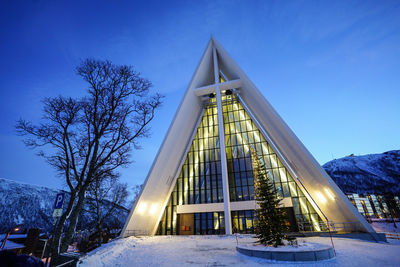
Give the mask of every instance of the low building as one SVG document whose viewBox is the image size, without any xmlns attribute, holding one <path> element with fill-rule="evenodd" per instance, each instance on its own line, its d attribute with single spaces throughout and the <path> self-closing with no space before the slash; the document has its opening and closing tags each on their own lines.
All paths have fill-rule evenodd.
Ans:
<svg viewBox="0 0 400 267">
<path fill-rule="evenodd" d="M 400 205 L 399 196 L 390 197 L 386 197 L 381 195 L 369 194 L 359 194 L 353 193 L 351 194 L 347 194 L 347 196 L 352 203 L 363 216 L 367 218 L 375 218 L 382 219 L 396 217 L 394 218 L 399 218 Z M 393 201 L 392 208 L 393 209 L 389 209 L 389 201 Z"/>
</svg>

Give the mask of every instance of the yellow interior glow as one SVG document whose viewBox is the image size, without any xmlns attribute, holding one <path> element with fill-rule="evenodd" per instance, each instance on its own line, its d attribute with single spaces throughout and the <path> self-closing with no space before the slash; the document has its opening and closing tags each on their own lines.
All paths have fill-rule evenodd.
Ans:
<svg viewBox="0 0 400 267">
<path fill-rule="evenodd" d="M 184 193 L 185 200 L 189 191 L 189 184 L 193 183 L 194 173 L 198 171 L 199 165 L 200 157 L 203 157 L 204 151 L 204 146 L 208 147 L 208 138 L 210 134 L 212 135 L 214 123 L 214 116 L 210 116 L 209 124 L 207 130 L 204 134 L 204 145 L 202 142 L 199 146 L 199 157 L 195 157 L 194 162 L 194 167 L 189 169 L 189 183 L 185 183 Z M 239 113 L 240 121 L 245 122 L 248 131 L 253 133 L 255 142 L 260 143 L 264 151 L 269 151 L 268 146 L 266 142 L 261 140 L 262 138 L 258 131 L 246 115 L 243 109 L 239 109 L 239 105 L 233 102 L 233 109 Z M 250 148 L 250 140 L 246 140 L 238 130 L 240 127 L 239 123 L 236 119 L 234 124 L 233 122 L 233 133 L 235 133 L 237 137 L 239 142 L 242 143 L 245 151 L 243 152 L 247 153 Z M 289 180 L 287 176 L 286 172 L 284 168 L 279 168 L 282 183 L 283 182 L 287 182 Z M 315 216 L 311 215 L 311 219 L 313 224 L 316 231 L 321 231 L 319 223 Z M 308 213 L 308 208 L 303 198 L 299 198 L 301 207 L 302 209 L 302 213 Z M 317 192 L 316 195 L 322 205 L 328 201 L 321 192 Z M 275 156 L 269 156 L 273 167 L 279 167 L 278 160 Z M 146 204 L 142 203 L 139 207 L 138 212 L 143 213 L 146 208 Z M 288 182 L 291 191 L 297 197 L 297 193 L 293 184 Z M 328 189 L 324 189 L 326 193 L 329 198 L 334 199 L 334 197 Z M 174 212 L 173 217 L 173 223 L 176 224 L 176 218 L 177 216 Z M 225 141 L 225 134 L 223 137 L 219 137 L 220 141 Z M 219 221 L 216 221 L 216 225 L 214 225 L 218 230 L 219 225 Z M 221 82 L 225 81 L 221 78 Z M 150 209 L 150 213 L 152 213 L 152 209 Z M 157 210 L 157 207 L 153 208 Z"/>
<path fill-rule="evenodd" d="M 198 162 L 199 164 L 199 159 L 203 156 L 204 152 L 203 147 L 204 149 L 203 141 L 200 145 L 199 150 L 199 157 L 195 157 L 194 164 L 194 169 L 192 168 L 190 168 L 189 179 L 189 183 L 185 183 L 184 194 L 184 198 L 185 200 L 188 193 L 188 184 L 194 183 L 193 182 L 194 172 L 197 171 L 198 167 L 199 167 Z M 208 125 L 206 133 L 204 135 L 204 142 L 206 145 L 207 147 L 208 141 L 208 137 L 213 128 L 214 122 L 214 115 L 212 115 Z M 182 201 L 181 199 L 180 203 Z M 182 205 L 182 203 L 179 204 Z"/>
<path fill-rule="evenodd" d="M 287 179 L 285 169 L 281 168 L 279 168 L 280 175 L 281 177 L 281 181 L 283 182 L 287 182 Z"/>
<path fill-rule="evenodd" d="M 313 223 L 314 227 L 316 230 L 317 231 L 321 231 L 320 225 L 319 224 L 317 220 L 314 216 L 315 215 L 310 214 L 312 215 L 310 216 Z"/>
<path fill-rule="evenodd" d="M 219 229 L 219 222 L 217 219 L 216 222 L 214 229 L 217 230 Z"/>
<path fill-rule="evenodd" d="M 239 140 L 239 142 L 243 144 L 244 149 L 244 153 L 247 153 L 249 150 L 248 144 L 247 144 L 246 140 L 243 140 L 242 136 L 238 133 L 237 128 L 234 122 L 233 126 L 234 124 L 235 133 Z"/>
<path fill-rule="evenodd" d="M 255 141 L 256 143 L 260 143 L 260 141 L 263 148 L 263 150 L 268 151 L 265 142 L 261 142 L 261 140 L 258 130 L 254 130 L 252 125 L 249 120 L 245 117 L 244 112 L 243 110 L 239 110 L 238 106 L 235 102 L 233 105 L 233 106 L 235 110 L 239 111 L 240 120 L 245 121 L 247 126 L 248 130 L 253 132 L 254 134 Z M 278 166 L 278 165 L 274 157 L 270 157 L 270 159 L 272 163 L 273 166 Z"/>
<path fill-rule="evenodd" d="M 303 200 L 303 198 L 299 198 L 300 203 L 301 207 L 305 210 L 304 211 L 307 211 L 305 213 L 308 213 L 308 209 L 306 204 Z M 301 212 L 304 213 L 303 211 Z"/>
<path fill-rule="evenodd" d="M 297 192 L 293 186 L 293 184 L 289 182 L 289 184 L 288 182 L 291 192 L 293 192 L 294 196 L 297 196 Z"/>
<path fill-rule="evenodd" d="M 177 215 L 178 214 L 174 212 L 173 215 L 172 225 L 173 229 L 176 227 Z"/>
<path fill-rule="evenodd" d="M 245 121 L 247 126 L 248 130 L 253 132 L 254 134 L 255 141 L 261 143 L 263 150 L 268 151 L 268 149 L 265 144 L 265 142 L 261 142 L 261 139 L 259 134 L 258 131 L 253 129 L 253 125 L 250 122 L 245 116 L 243 110 L 239 110 L 238 105 L 234 102 L 233 106 L 235 110 L 239 111 L 240 120 Z M 279 168 L 280 175 L 281 177 L 281 181 L 284 182 L 288 181 L 286 173 L 284 169 L 283 168 Z M 311 214 L 311 217 L 314 227 L 317 231 L 321 231 L 321 229 L 317 219 L 313 216 Z M 300 198 L 300 204 L 303 209 L 307 213 L 308 213 L 308 209 L 306 203 L 302 200 L 304 199 Z M 275 158 L 275 157 L 270 156 L 269 159 L 270 157 L 271 162 L 274 167 L 278 167 L 278 164 Z M 296 197 L 297 193 L 292 183 L 288 183 L 292 193 L 293 192 Z M 319 193 L 323 199 L 323 203 L 327 202 L 326 201 L 326 200 L 321 193 Z M 243 139 L 238 135 L 241 140 Z M 329 195 L 333 197 L 331 194 Z"/>
</svg>

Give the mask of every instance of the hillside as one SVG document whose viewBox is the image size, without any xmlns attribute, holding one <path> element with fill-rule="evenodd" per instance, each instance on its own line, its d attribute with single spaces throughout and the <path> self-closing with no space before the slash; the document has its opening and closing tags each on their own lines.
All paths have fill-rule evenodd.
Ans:
<svg viewBox="0 0 400 267">
<path fill-rule="evenodd" d="M 349 156 L 327 162 L 323 167 L 326 171 L 343 191 L 346 193 L 372 193 L 379 194 L 392 193 L 396 195 L 400 195 L 400 150 L 394 150 L 378 154 L 372 154 L 360 156 Z"/>
<path fill-rule="evenodd" d="M 53 204 L 57 193 L 61 192 L 61 190 L 59 191 L 42 186 L 33 185 L 0 178 L 0 233 L 7 231 L 10 228 L 20 224 L 25 228 L 40 228 L 46 231 L 50 231 L 52 228 L 53 220 L 52 216 L 53 208 Z M 125 221 L 128 211 L 125 207 L 119 207 L 109 219 L 106 223 L 122 227 Z M 79 217 L 77 229 L 88 229 L 93 217 L 86 213 L 84 213 Z M 105 205 L 109 205 L 111 203 L 105 203 Z M 68 200 L 68 193 L 66 201 Z"/>
</svg>

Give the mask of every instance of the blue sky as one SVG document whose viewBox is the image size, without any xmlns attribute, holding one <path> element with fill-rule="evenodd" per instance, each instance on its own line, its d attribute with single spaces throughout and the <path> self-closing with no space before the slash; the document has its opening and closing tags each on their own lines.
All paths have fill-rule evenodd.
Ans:
<svg viewBox="0 0 400 267">
<path fill-rule="evenodd" d="M 121 170 L 123 180 L 132 185 L 143 183 L 146 175 L 211 34 L 222 44 L 316 158 L 320 164 L 352 153 L 357 154 L 377 153 L 400 148 L 400 1 L 217 1 L 0 1 L 0 104 L 1 119 L 0 128 L 0 177 L 58 188 L 63 186 L 62 180 L 55 177 L 55 173 L 35 152 L 25 148 L 20 137 L 16 136 L 14 128 L 15 122 L 19 117 L 37 122 L 41 117 L 41 98 L 59 95 L 80 96 L 85 94 L 87 86 L 73 71 L 82 59 L 89 57 L 110 60 L 117 64 L 131 64 L 154 84 L 154 89 L 165 95 L 165 103 L 152 124 L 152 137 L 142 143 L 143 150 L 133 152 L 134 163 L 129 167 Z"/>
</svg>

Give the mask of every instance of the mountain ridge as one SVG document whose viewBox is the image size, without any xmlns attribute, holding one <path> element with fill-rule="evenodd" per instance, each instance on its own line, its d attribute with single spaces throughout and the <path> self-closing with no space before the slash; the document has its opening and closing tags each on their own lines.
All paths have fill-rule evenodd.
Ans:
<svg viewBox="0 0 400 267">
<path fill-rule="evenodd" d="M 0 178 L 0 233 L 5 231 L 18 225 L 23 225 L 23 228 L 40 228 L 47 233 L 52 230 L 54 220 L 52 216 L 53 210 L 53 206 L 57 193 L 66 192 L 66 198 L 64 201 L 64 207 L 69 198 L 69 193 L 64 190 L 57 190 L 38 185 L 33 185 L 28 183 L 16 181 L 4 178 Z M 115 224 L 122 227 L 128 214 L 129 209 L 119 206 L 108 219 L 107 224 Z M 77 229 L 87 229 L 92 222 L 92 216 L 86 212 L 82 212 L 79 218 Z M 104 205 L 111 205 L 107 201 Z"/>
<path fill-rule="evenodd" d="M 346 193 L 356 193 L 363 194 L 367 193 L 374 194 L 389 194 L 400 195 L 400 150 L 393 150 L 382 153 L 371 154 L 356 156 L 352 155 L 330 161 L 326 163 L 322 166 L 339 187 Z"/>
</svg>

